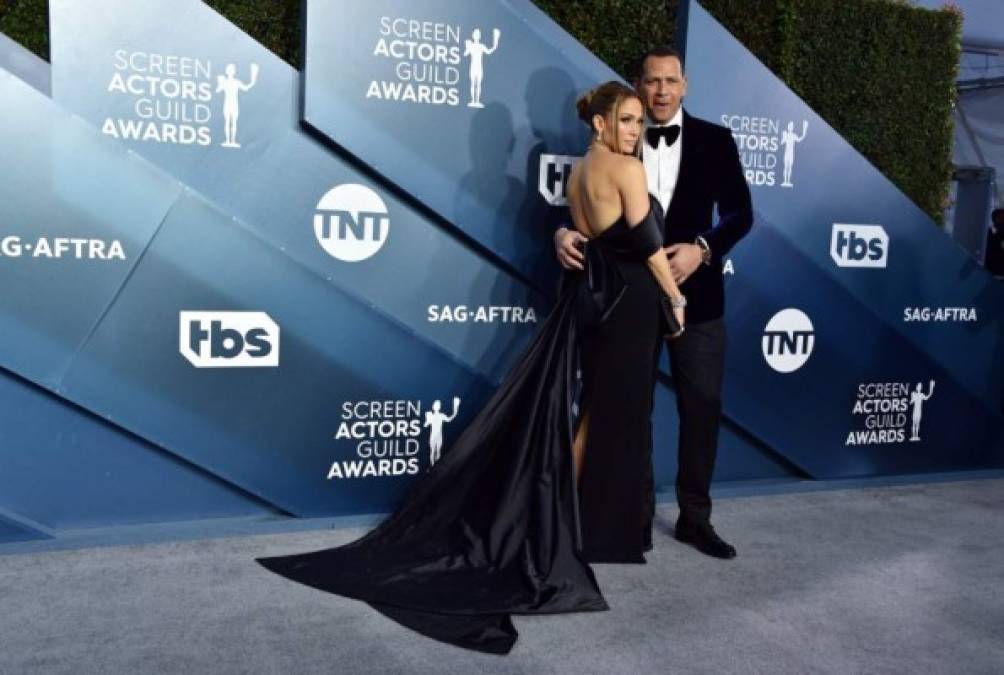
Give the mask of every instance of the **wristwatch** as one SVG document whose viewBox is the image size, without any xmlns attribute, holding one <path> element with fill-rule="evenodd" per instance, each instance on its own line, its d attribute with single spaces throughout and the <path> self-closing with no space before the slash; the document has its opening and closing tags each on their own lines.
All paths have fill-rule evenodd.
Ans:
<svg viewBox="0 0 1004 675">
<path fill-rule="evenodd" d="M 710 265 L 712 256 L 712 253 L 709 245 L 704 237 L 698 236 L 694 243 L 701 249 L 702 261 L 705 265 Z"/>
</svg>

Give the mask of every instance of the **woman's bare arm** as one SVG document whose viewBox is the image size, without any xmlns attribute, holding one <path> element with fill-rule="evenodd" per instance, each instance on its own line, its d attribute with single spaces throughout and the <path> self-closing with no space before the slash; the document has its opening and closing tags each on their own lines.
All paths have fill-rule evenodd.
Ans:
<svg viewBox="0 0 1004 675">
<path fill-rule="evenodd" d="M 622 178 L 620 187 L 624 208 L 625 217 L 628 224 L 639 224 L 648 214 L 650 205 L 643 165 L 638 160 L 625 156 L 625 166 L 619 174 Z M 664 250 L 660 248 L 647 261 L 648 266 L 662 289 L 671 299 L 678 300 L 682 295 L 674 279 Z"/>
</svg>

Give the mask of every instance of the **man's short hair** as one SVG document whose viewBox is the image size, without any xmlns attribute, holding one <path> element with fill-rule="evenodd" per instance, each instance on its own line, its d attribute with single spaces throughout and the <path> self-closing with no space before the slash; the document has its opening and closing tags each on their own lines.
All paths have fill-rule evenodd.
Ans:
<svg viewBox="0 0 1004 675">
<path fill-rule="evenodd" d="M 643 74 L 645 62 L 650 57 L 660 58 L 667 57 L 675 57 L 681 62 L 681 73 L 683 70 L 683 58 L 680 52 L 672 46 L 666 45 L 661 45 L 650 49 L 641 55 L 633 65 L 632 72 L 632 77 L 634 81 L 640 80 Z"/>
</svg>

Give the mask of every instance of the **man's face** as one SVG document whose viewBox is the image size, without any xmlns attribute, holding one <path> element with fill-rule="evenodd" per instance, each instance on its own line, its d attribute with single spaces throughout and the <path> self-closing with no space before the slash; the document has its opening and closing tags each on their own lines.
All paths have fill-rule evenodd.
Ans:
<svg viewBox="0 0 1004 675">
<path fill-rule="evenodd" d="M 674 56 L 650 56 L 644 60 L 641 77 L 638 82 L 638 91 L 645 105 L 646 111 L 653 122 L 660 124 L 669 122 L 678 111 L 686 93 L 687 81 L 682 71 L 680 60 Z"/>
</svg>

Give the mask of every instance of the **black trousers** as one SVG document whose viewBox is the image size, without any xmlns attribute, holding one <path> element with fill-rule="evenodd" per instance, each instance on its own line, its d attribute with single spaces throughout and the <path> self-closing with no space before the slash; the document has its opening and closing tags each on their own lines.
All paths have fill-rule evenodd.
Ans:
<svg viewBox="0 0 1004 675">
<path fill-rule="evenodd" d="M 720 318 L 711 321 L 687 325 L 683 335 L 669 342 L 671 373 L 675 384 L 679 419 L 678 468 L 676 487 L 681 519 L 694 523 L 709 522 L 711 511 L 710 486 L 716 457 L 722 406 L 721 395 L 726 343 L 725 321 Z"/>
</svg>

